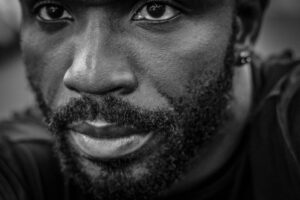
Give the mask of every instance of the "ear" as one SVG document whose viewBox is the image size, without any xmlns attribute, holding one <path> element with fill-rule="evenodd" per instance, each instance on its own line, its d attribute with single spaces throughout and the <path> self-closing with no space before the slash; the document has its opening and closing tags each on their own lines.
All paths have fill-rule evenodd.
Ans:
<svg viewBox="0 0 300 200">
<path fill-rule="evenodd" d="M 237 44 L 240 46 L 246 46 L 252 48 L 256 41 L 259 33 L 262 22 L 262 20 L 264 12 L 264 8 L 261 4 L 261 0 L 237 0 L 236 11 L 236 17 L 235 15 L 237 34 Z"/>
</svg>

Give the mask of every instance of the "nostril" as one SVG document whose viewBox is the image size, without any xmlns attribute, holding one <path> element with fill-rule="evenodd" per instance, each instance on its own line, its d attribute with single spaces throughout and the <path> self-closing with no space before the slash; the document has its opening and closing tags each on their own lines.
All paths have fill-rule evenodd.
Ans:
<svg viewBox="0 0 300 200">
<path fill-rule="evenodd" d="M 126 95 L 132 93 L 138 86 L 138 84 L 136 80 L 137 79 L 125 80 L 120 79 L 119 81 L 111 82 L 111 84 L 107 85 L 106 89 L 105 87 L 106 93 L 115 93 L 119 95 Z"/>
<path fill-rule="evenodd" d="M 115 92 L 120 93 L 118 94 L 125 95 L 131 93 L 138 87 L 138 83 L 137 78 L 132 72 L 128 71 L 126 72 L 122 72 L 113 74 L 111 78 L 111 84 L 112 88 L 111 89 Z"/>
<path fill-rule="evenodd" d="M 120 95 L 125 95 L 131 93 L 131 90 L 127 89 L 129 88 L 120 87 L 116 87 L 114 88 L 109 90 L 109 93 L 112 93 Z"/>
<path fill-rule="evenodd" d="M 79 89 L 75 87 L 71 86 L 73 85 L 67 84 L 66 83 L 63 85 L 67 86 L 65 87 L 72 91 L 78 93 L 80 93 Z"/>
<path fill-rule="evenodd" d="M 133 84 L 135 85 L 131 85 L 126 87 L 121 87 L 118 89 L 120 94 L 122 95 L 126 95 L 131 93 L 137 88 L 137 84 Z"/>
<path fill-rule="evenodd" d="M 116 74 L 103 76 L 104 75 L 99 73 L 97 77 L 85 75 L 86 76 L 80 75 L 82 76 L 65 76 L 64 79 L 64 84 L 68 89 L 78 93 L 83 93 L 101 95 L 105 95 L 111 93 L 115 93 L 119 95 L 126 95 L 133 92 L 138 86 L 138 84 L 137 80 L 135 76 L 124 76 L 124 74 L 117 76 Z"/>
<path fill-rule="evenodd" d="M 129 94 L 134 90 L 130 90 L 126 88 L 123 88 L 119 90 L 119 94 L 121 95 L 125 95 Z"/>
</svg>

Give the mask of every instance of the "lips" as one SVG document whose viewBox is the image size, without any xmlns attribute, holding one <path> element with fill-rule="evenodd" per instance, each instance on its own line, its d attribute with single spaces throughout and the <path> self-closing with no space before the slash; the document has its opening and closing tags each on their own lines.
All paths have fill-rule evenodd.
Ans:
<svg viewBox="0 0 300 200">
<path fill-rule="evenodd" d="M 96 122 L 94 121 L 91 122 L 87 121 L 86 122 L 78 123 L 69 126 L 70 130 L 71 130 L 75 132 L 81 133 L 87 136 L 97 139 L 115 139 L 119 138 L 128 137 L 135 134 L 141 134 L 137 129 L 130 127 L 121 127 L 101 121 Z"/>
<path fill-rule="evenodd" d="M 90 157 L 101 159 L 106 159 L 115 158 L 127 155 L 132 153 L 136 151 L 146 144 L 150 139 L 152 135 L 151 133 L 143 133 L 138 130 L 131 127 L 122 127 L 107 123 L 103 121 L 86 121 L 84 122 L 76 123 L 69 126 L 71 134 L 71 138 L 72 142 L 77 149 L 84 154 Z"/>
</svg>

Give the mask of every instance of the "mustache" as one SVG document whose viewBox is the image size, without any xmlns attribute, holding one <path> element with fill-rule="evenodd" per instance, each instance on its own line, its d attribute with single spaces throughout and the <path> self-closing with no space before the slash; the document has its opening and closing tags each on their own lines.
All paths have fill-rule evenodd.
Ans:
<svg viewBox="0 0 300 200">
<path fill-rule="evenodd" d="M 144 132 L 157 131 L 161 132 L 161 131 L 165 132 L 168 130 L 174 130 L 178 115 L 176 112 L 172 111 L 161 110 L 157 110 L 153 111 L 140 108 L 122 100 L 116 97 L 110 96 L 101 97 L 101 101 L 97 101 L 97 100 L 87 96 L 83 96 L 80 98 L 74 98 L 69 101 L 65 106 L 60 107 L 54 111 L 51 112 L 48 117 L 48 124 L 51 131 L 55 132 L 59 132 L 67 129 L 68 125 L 76 122 L 90 120 L 90 121 L 97 120 L 103 120 L 109 123 L 112 123 L 118 126 L 127 126 L 135 128 Z"/>
</svg>

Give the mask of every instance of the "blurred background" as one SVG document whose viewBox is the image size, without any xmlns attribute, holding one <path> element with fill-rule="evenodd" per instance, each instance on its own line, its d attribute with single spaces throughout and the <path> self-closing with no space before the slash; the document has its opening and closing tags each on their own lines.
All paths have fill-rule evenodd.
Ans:
<svg viewBox="0 0 300 200">
<path fill-rule="evenodd" d="M 18 0 L 0 0 L 0 120 L 9 117 L 16 111 L 22 110 L 35 102 L 26 80 L 23 64 L 20 54 L 18 40 L 18 29 L 21 19 L 20 6 L 19 8 Z M 300 57 L 300 0 L 272 0 L 268 10 L 256 48 L 259 53 L 265 57 L 271 54 L 278 53 L 287 48 L 294 50 L 296 56 Z"/>
</svg>

